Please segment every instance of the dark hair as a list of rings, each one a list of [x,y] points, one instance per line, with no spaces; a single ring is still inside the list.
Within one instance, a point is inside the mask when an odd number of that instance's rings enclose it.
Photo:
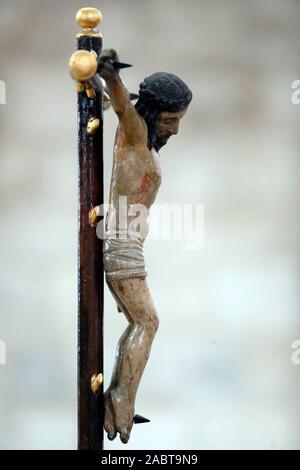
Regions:
[[[150,150],[153,147],[155,142],[155,133],[156,125],[159,114],[163,111],[174,112],[178,112],[186,108],[192,100],[192,92],[184,82],[178,77],[171,73],[161,72],[157,72],[145,78],[143,82],[140,85],[139,94],[139,98],[135,106],[138,113],[143,117],[147,124],[148,128],[148,146]]]

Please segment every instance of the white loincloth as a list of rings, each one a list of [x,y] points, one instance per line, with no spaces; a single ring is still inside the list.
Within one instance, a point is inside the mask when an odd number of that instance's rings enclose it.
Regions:
[[[145,264],[143,252],[143,245],[144,239],[140,236],[129,237],[125,239],[123,238],[119,238],[114,233],[114,236],[110,233],[108,237],[103,239],[103,260],[104,268],[107,280],[116,280],[134,277],[147,277],[147,272],[145,268]]]

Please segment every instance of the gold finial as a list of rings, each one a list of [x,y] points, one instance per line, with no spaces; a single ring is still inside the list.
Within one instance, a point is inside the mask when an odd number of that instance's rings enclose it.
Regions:
[[[97,70],[97,57],[95,52],[93,51],[82,50],[78,50],[71,55],[69,62],[69,68],[70,74],[73,79],[78,81],[83,82],[89,79],[94,76]]]
[[[83,28],[82,32],[77,34],[77,37],[84,36],[102,36],[99,32],[94,30],[95,27],[102,22],[102,13],[98,9],[90,7],[84,7],[77,11],[76,17],[76,21],[79,26]]]

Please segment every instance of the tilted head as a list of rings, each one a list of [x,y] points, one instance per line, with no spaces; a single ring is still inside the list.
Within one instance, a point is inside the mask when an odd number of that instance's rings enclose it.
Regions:
[[[137,110],[147,123],[148,129],[148,146],[150,150],[153,147],[158,150],[167,143],[168,138],[172,135],[177,134],[180,120],[186,112],[192,98],[192,92],[184,82],[178,77],[172,73],[158,72],[146,77],[140,85],[139,94],[139,98],[135,106]]]

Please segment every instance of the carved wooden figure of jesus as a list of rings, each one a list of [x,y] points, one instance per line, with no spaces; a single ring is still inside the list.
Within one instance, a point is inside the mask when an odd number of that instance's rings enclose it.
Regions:
[[[192,97],[192,92],[184,82],[174,74],[161,72],[149,76],[140,84],[139,97],[135,106],[131,103],[130,95],[119,75],[119,70],[113,67],[113,62],[119,60],[116,50],[106,48],[98,59],[98,73],[105,80],[112,107],[118,117],[119,123],[116,133],[113,157],[113,165],[110,189],[109,206],[105,222],[105,237],[103,247],[103,261],[107,284],[117,303],[119,311],[123,312],[128,322],[128,326],[118,342],[114,368],[110,384],[104,394],[105,404],[104,427],[111,441],[119,434],[122,442],[127,444],[134,421],[136,395],[141,378],[150,353],[152,343],[159,325],[158,315],[146,279],[147,274],[143,253],[143,243],[147,234],[147,229],[136,231],[128,229],[133,218],[132,206],[137,205],[146,209],[143,213],[147,214],[156,197],[161,181],[159,149],[167,143],[169,137],[178,133],[179,124],[186,112]],[[125,230],[118,215],[121,197],[127,202],[127,223]],[[90,222],[94,224],[99,213],[99,207],[95,207],[89,214]]]

